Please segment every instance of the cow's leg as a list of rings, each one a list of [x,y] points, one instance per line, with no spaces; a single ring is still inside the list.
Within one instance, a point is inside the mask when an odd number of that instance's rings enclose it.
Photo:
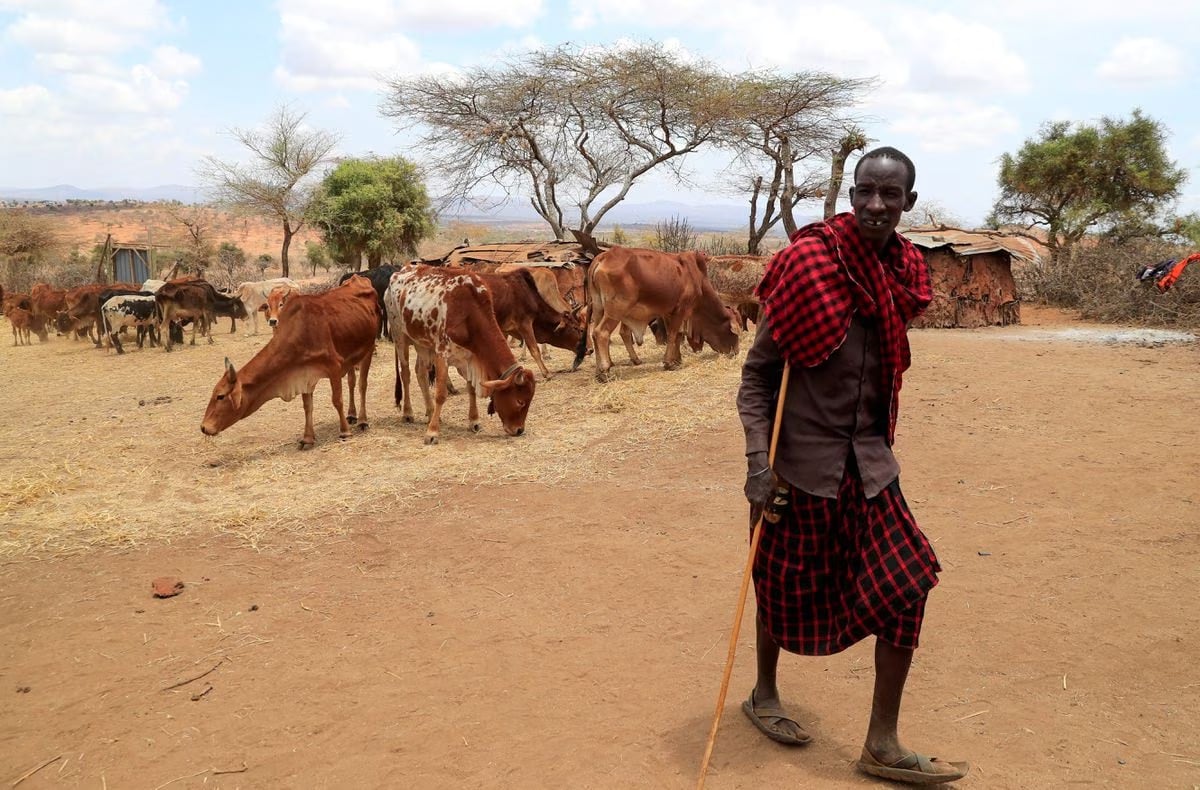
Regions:
[[[431,365],[429,358],[419,351],[417,354],[418,383],[420,384],[425,406],[425,413],[427,422],[432,420],[434,411],[433,402],[430,391],[430,382],[427,373],[430,369]],[[436,380],[436,363],[434,366]]]
[[[526,348],[533,357],[546,380],[551,379],[553,375],[548,369],[546,365],[540,348],[533,330],[532,321],[526,321],[521,327],[521,338]]]
[[[311,449],[315,444],[315,429],[313,419],[313,396],[311,391],[301,394],[305,417],[305,423],[304,432],[300,440],[300,450],[306,450]]]
[[[367,430],[369,426],[369,421],[367,415],[367,404],[368,375],[373,359],[374,349],[370,353],[366,354],[360,365],[359,374],[359,390],[360,402],[359,421],[358,426],[360,430]],[[353,390],[350,393],[352,403],[354,396]]]
[[[675,370],[681,366],[681,347],[682,335],[681,331],[683,322],[681,316],[676,315],[669,317],[666,321],[666,349],[663,366],[665,370]]]
[[[469,397],[469,426],[471,431],[478,434],[482,429],[482,424],[479,416],[476,387],[469,383],[468,389]]]
[[[619,330],[621,338],[624,344],[628,355],[633,365],[641,365],[642,361],[638,355],[633,340],[632,332],[626,324],[622,323]]]
[[[401,332],[398,338],[394,340],[394,347],[400,366],[398,374],[400,378],[402,391],[402,421],[408,423],[414,422],[414,417],[411,402],[411,371],[409,363],[409,344]]]
[[[119,333],[116,331],[112,331],[109,335],[109,340],[114,349],[116,350],[119,355],[124,353],[123,347],[119,337]]]
[[[342,373],[344,365],[338,360],[329,368],[328,375],[331,389],[332,401],[339,418],[339,438],[345,439],[351,436],[350,425],[347,419],[343,395]],[[353,390],[350,395],[353,401]]]
[[[597,379],[602,382],[609,380],[612,363],[610,353],[610,341],[612,331],[617,328],[619,322],[612,321],[605,313],[595,325],[593,332],[593,337],[597,368]]]
[[[425,444],[437,444],[439,440],[441,411],[447,396],[446,385],[448,374],[447,359],[439,354],[434,356],[434,363],[436,374],[436,385],[433,412],[428,426],[425,440]]]
[[[355,397],[356,387],[356,366],[350,365],[346,371],[347,383],[347,391],[349,395],[349,402],[346,419],[349,424],[353,425],[357,423],[357,417]]]

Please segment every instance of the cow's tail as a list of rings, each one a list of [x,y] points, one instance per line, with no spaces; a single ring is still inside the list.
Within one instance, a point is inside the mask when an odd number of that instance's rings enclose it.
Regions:
[[[103,333],[104,337],[107,341],[110,347],[112,346],[112,335],[111,326],[108,319],[108,315],[104,310],[102,305],[99,311],[100,315],[100,329]]]
[[[571,371],[577,370],[586,356],[591,327],[590,328],[593,308],[592,302],[591,271],[594,260],[585,267],[583,287],[583,307],[581,311],[583,330],[575,350],[575,357],[572,364]]]
[[[396,408],[401,408],[403,403],[403,384],[401,376],[400,364],[401,344],[399,338],[393,338],[393,344],[394,348],[395,370],[394,399]],[[408,352],[405,348],[404,354]]]

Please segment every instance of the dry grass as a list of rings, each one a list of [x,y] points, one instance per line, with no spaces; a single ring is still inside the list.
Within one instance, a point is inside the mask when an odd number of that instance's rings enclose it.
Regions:
[[[159,349],[132,350],[123,357],[61,338],[30,347],[0,346],[6,418],[0,441],[0,556],[72,554],[96,548],[128,547],[210,532],[232,534],[254,547],[281,541],[303,549],[344,533],[357,515],[387,515],[421,529],[421,513],[439,505],[438,493],[450,484],[532,481],[551,487],[568,478],[603,480],[606,470],[639,450],[731,419],[741,359],[685,353],[683,370],[661,371],[661,350],[648,343],[643,367],[619,365],[617,381],[597,384],[591,359],[576,373],[561,373],[539,385],[524,438],[506,438],[496,417],[485,418],[484,432],[473,436],[467,428],[465,396],[451,397],[444,411],[441,445],[425,447],[423,423],[403,424],[392,405],[393,353],[390,343],[379,343],[368,398],[371,430],[340,442],[326,382],[316,393],[317,447],[306,453],[296,449],[303,424],[302,405],[275,400],[213,440],[199,434],[199,422],[226,355],[241,366],[266,342],[268,336],[229,335],[224,321],[213,345],[185,346],[170,355]],[[555,348],[548,362],[552,370],[565,371],[573,355]],[[7,323],[0,320],[0,339],[11,334]]]

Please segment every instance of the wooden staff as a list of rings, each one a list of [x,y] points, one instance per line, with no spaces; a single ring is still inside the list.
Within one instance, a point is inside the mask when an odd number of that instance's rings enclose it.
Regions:
[[[727,657],[722,682],[717,699],[716,708],[703,759],[697,784],[697,790],[703,789],[723,710],[731,677],[739,634],[755,558],[761,537],[761,523],[766,509],[764,505],[752,529],[750,546],[743,574],[730,637]],[[782,376],[769,449],[768,468],[773,469],[782,419],[784,405],[790,373],[790,365],[785,363]]]

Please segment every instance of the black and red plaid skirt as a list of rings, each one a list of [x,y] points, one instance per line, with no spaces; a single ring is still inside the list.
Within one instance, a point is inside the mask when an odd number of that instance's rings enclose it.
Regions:
[[[762,522],[763,533],[753,567],[758,616],[777,643],[786,651],[806,655],[830,655],[841,651],[872,634],[900,648],[917,648],[927,594],[936,584],[940,567],[931,545],[918,527],[896,481],[870,500],[866,499],[857,467],[850,459],[836,499],[819,497],[791,488],[791,503],[777,523]]]

